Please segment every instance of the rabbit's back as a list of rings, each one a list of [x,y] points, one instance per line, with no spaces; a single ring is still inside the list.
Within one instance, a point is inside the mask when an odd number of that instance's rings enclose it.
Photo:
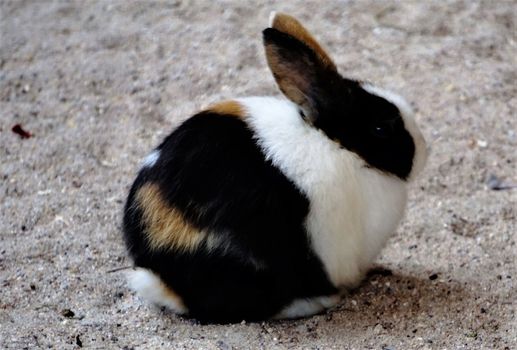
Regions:
[[[190,315],[204,321],[238,321],[242,319],[261,319],[273,316],[280,308],[293,299],[334,293],[335,289],[328,280],[321,263],[310,247],[304,223],[309,212],[309,201],[291,180],[266,157],[248,122],[245,110],[231,109],[231,104],[216,106],[189,119],[172,132],[145,162],[130,192],[124,218],[124,228],[127,245],[136,265],[154,272],[171,292],[178,296]]]

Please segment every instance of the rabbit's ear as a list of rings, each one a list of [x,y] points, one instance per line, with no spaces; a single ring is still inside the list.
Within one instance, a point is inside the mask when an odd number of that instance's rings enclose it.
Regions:
[[[336,71],[338,70],[331,58],[316,40],[309,32],[298,20],[291,16],[273,11],[270,15],[269,23],[269,27],[289,35],[303,43],[313,50],[323,64],[329,69]]]
[[[300,106],[309,122],[313,122],[318,116],[318,112],[322,106],[326,105],[329,98],[333,95],[332,90],[333,82],[340,78],[333,63],[321,47],[299,22],[290,16],[277,14],[273,16],[272,21],[273,28],[268,28],[263,31],[263,37],[268,64],[280,89],[286,97]]]

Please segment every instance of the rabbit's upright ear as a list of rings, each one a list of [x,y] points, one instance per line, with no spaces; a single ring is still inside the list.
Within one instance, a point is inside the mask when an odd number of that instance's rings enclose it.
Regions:
[[[293,17],[283,14],[272,13],[270,20],[270,28],[263,30],[263,37],[268,64],[281,91],[291,100],[300,106],[308,119],[313,121],[317,116],[319,108],[332,93],[329,89],[332,85],[332,81],[339,77],[334,63],[320,45],[304,27]]]
[[[316,40],[302,24],[298,20],[291,16],[273,11],[270,15],[270,20],[269,27],[289,35],[303,43],[315,52],[321,62],[328,68],[335,71],[337,70],[335,64],[326,52]]]

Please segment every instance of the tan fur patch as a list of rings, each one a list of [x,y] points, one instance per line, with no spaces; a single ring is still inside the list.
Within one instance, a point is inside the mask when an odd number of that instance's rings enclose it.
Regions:
[[[282,13],[275,13],[273,18],[271,20],[271,27],[277,30],[290,35],[302,42],[312,49],[318,56],[325,66],[330,69],[337,71],[336,66],[330,57],[317,41],[299,21],[293,17]]]
[[[223,115],[231,115],[243,119],[246,113],[244,107],[236,101],[230,100],[229,101],[225,101],[214,104],[208,107],[207,111]]]
[[[185,220],[181,212],[177,209],[169,206],[162,197],[161,192],[157,184],[149,183],[142,186],[138,191],[136,195],[136,201],[143,214],[143,220],[146,227],[146,237],[151,248],[156,249],[176,249],[186,251],[194,251],[206,235],[195,228]]]

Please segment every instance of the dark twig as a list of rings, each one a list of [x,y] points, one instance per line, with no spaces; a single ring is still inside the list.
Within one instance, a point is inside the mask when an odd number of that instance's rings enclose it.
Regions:
[[[106,271],[106,273],[112,273],[117,272],[119,271],[129,269],[134,267],[132,266],[123,266],[125,267],[120,267],[116,268]]]

